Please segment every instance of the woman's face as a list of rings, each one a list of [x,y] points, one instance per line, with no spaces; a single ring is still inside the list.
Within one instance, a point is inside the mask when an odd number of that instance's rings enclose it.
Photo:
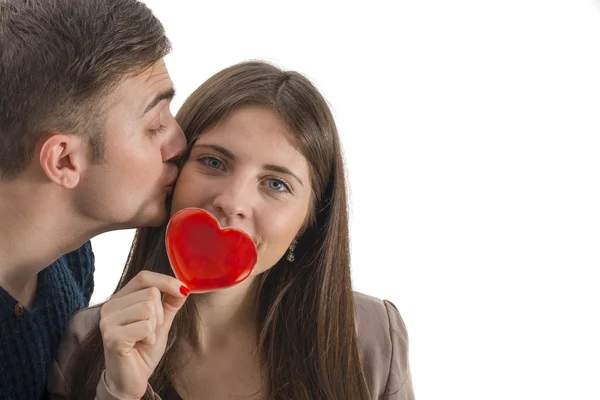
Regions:
[[[189,158],[182,167],[173,195],[171,215],[186,207],[200,207],[212,213],[223,227],[237,228],[247,233],[257,245],[258,259],[253,275],[259,274],[269,269],[283,256],[308,217],[312,191],[307,160],[289,141],[290,135],[284,122],[277,114],[266,108],[255,106],[247,106],[234,111],[214,127],[202,133],[193,145]]]

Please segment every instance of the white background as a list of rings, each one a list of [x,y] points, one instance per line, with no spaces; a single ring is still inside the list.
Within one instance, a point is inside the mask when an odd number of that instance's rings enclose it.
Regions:
[[[261,58],[304,73],[319,87],[334,109],[345,152],[351,190],[353,279],[356,290],[394,301],[409,328],[411,364],[416,395],[419,400],[450,399],[600,399],[600,297],[596,272],[600,263],[600,0],[430,0],[350,3],[298,1],[249,2],[156,0],[147,2],[163,22],[175,48],[166,60],[178,92],[173,112],[198,85],[218,70],[243,60]],[[97,259],[95,302],[105,299],[115,287],[134,232],[124,231],[97,236],[93,241]]]

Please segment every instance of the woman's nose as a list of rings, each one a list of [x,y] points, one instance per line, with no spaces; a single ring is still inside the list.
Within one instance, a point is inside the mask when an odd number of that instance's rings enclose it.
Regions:
[[[250,217],[252,196],[244,187],[245,185],[239,182],[233,183],[225,190],[220,193],[214,198],[213,205],[219,213],[221,213],[226,217],[246,218]]]

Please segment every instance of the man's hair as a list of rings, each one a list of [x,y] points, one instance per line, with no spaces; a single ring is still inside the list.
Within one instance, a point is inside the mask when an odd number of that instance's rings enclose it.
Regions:
[[[143,3],[135,0],[0,0],[0,179],[13,179],[31,163],[37,140],[46,133],[59,132],[78,134],[90,139],[94,155],[94,162],[101,162],[104,156],[103,133],[105,111],[108,104],[106,98],[123,79],[146,70],[170,52],[171,46],[161,23]]]

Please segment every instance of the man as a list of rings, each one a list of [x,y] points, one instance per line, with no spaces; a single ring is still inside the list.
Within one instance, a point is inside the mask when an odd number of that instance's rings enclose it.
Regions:
[[[34,399],[43,396],[47,373],[70,317],[76,311],[88,305],[93,288],[93,256],[89,239],[109,230],[162,225],[168,217],[165,205],[178,171],[172,162],[185,148],[185,138],[168,108],[175,91],[162,57],[170,51],[170,44],[160,23],[146,6],[134,0],[0,0],[0,384],[0,398],[5,399]]]

